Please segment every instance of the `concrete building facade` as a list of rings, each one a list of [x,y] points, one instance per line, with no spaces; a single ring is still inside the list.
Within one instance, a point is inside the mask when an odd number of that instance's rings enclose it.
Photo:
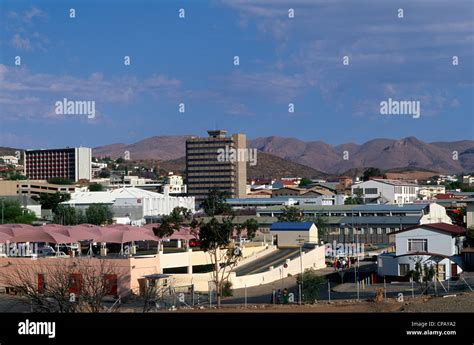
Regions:
[[[78,148],[48,149],[42,150],[25,150],[24,157],[25,175],[32,180],[47,180],[51,178],[65,178],[73,181],[84,180],[90,180],[92,177],[91,162],[92,154],[90,148],[80,147]]]
[[[407,277],[410,271],[415,269],[417,261],[422,265],[434,266],[437,272],[437,276],[440,281],[452,278],[462,272],[462,264],[461,253],[465,236],[465,229],[455,225],[440,223],[420,225],[391,234],[396,249],[394,253],[387,253],[379,256],[378,261],[378,274],[382,276],[399,277]]]
[[[413,203],[418,197],[419,186],[413,183],[398,180],[380,179],[371,180],[352,185],[352,194],[354,195],[361,194],[365,204],[384,204],[382,203],[398,204]]]
[[[247,152],[246,145],[246,136],[243,134],[235,134],[229,137],[224,130],[210,130],[207,137],[191,137],[186,140],[186,182],[188,190],[188,195],[194,197],[198,203],[205,199],[209,192],[214,189],[226,193],[229,198],[246,198],[246,178],[247,180],[245,152]],[[228,152],[222,160],[219,154],[223,152]]]

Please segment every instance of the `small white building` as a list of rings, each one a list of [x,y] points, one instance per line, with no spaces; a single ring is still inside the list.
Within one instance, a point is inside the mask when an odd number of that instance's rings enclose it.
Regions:
[[[452,278],[462,272],[462,264],[461,253],[466,232],[464,228],[455,225],[442,223],[433,223],[429,224],[424,224],[392,233],[391,236],[395,245],[395,252],[382,254],[378,258],[378,273],[380,276],[401,277],[406,277],[410,271],[415,269],[416,262],[420,262],[422,266],[434,266],[438,271],[437,275],[439,280],[444,280]]]
[[[352,185],[351,189],[353,195],[361,194],[365,204],[382,204],[386,203],[393,204],[399,204],[412,203],[418,198],[419,186],[416,184],[404,181],[385,179],[373,179]]]
[[[183,177],[179,175],[171,174],[166,178],[166,182],[163,188],[163,192],[166,194],[184,194],[187,192],[187,188],[185,184],[184,185]]]
[[[95,192],[89,192],[71,193],[71,200],[61,203],[75,207],[80,208],[84,210],[92,204],[102,204],[109,205],[112,209],[117,222],[122,222],[119,220],[129,217],[134,224],[139,224],[144,223],[144,217],[149,216],[157,216],[168,215],[176,207],[183,207],[189,209],[194,212],[195,206],[195,201],[194,197],[175,197],[132,187],[126,188],[118,188],[107,191]]]
[[[1,160],[6,164],[17,166],[19,163],[19,159],[15,156],[7,155],[5,156],[0,156],[0,160]]]
[[[424,200],[430,200],[434,199],[434,196],[438,194],[444,194],[446,193],[446,189],[444,185],[435,185],[431,184],[433,185],[423,185],[419,186],[419,196]]]
[[[273,238],[276,239],[276,243],[279,248],[283,247],[297,247],[301,246],[305,243],[309,243],[318,244],[318,230],[315,224],[311,222],[277,222],[272,224],[270,231]]]

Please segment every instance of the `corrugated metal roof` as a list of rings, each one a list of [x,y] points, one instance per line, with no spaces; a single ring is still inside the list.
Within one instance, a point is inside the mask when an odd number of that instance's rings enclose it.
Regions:
[[[397,216],[369,216],[365,217],[342,217],[338,223],[344,223],[356,226],[356,225],[379,224],[409,224],[416,225],[420,222],[421,216],[401,216],[403,217]]]
[[[429,204],[405,204],[400,206],[391,204],[389,205],[386,204],[382,205],[295,205],[294,207],[304,211],[328,211],[332,212],[351,211],[363,212],[366,211],[390,211],[394,212],[401,211],[421,211],[426,208],[427,208]],[[279,206],[269,206],[265,210],[261,210],[262,212],[267,211],[278,211],[283,209]]]

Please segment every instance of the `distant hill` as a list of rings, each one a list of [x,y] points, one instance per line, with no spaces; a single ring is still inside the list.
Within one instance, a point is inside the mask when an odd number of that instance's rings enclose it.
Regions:
[[[128,145],[120,143],[98,147],[93,149],[93,156],[98,157],[105,157],[107,156],[115,159],[124,156],[125,151],[129,151],[131,160],[144,160],[148,159],[163,160],[171,160],[176,159],[185,155],[185,143],[187,136],[155,136]]]
[[[312,168],[277,157],[267,153],[257,152],[257,164],[253,166],[247,164],[247,178],[251,179],[256,178],[278,178],[292,176],[302,176],[316,178],[324,178],[328,176],[325,174]],[[158,163],[159,167],[167,171],[170,171],[184,173],[185,169],[185,158],[182,157],[174,160],[165,161]]]
[[[11,155],[13,155],[14,156],[16,151],[20,151],[22,152],[23,150],[16,149],[14,148],[4,147],[0,147],[0,156]]]
[[[368,167],[375,167],[384,171],[398,169],[393,172],[414,171],[439,174],[468,172],[474,172],[474,140],[468,140],[426,143],[414,137],[409,137],[397,140],[393,139],[374,139],[362,144],[347,143],[333,146],[320,141],[304,141],[297,139],[272,136],[248,140],[248,147],[257,148],[259,153],[257,166],[249,168],[249,177],[256,177],[269,176],[273,171],[277,175],[287,172],[289,176],[298,171],[302,172],[298,176],[315,176],[328,175],[333,176],[345,174],[351,175],[362,171]],[[163,164],[172,167],[177,171],[180,166],[184,167],[185,143],[187,136],[155,136],[130,144],[119,143],[93,148],[93,155],[102,157],[109,156],[113,158],[123,157],[125,151],[129,151],[131,160],[149,160],[164,161]],[[0,147],[0,155],[13,154],[17,150],[12,148]]]
[[[454,142],[446,142],[426,143],[414,137],[409,137],[398,140],[390,139],[375,139],[360,145],[351,143],[333,146],[318,141],[306,142],[294,138],[266,137],[249,141],[249,146],[255,147],[264,152],[270,153],[289,160],[303,164],[327,173],[341,174],[352,169],[359,169],[367,167],[376,167],[382,170],[394,169],[400,167],[423,170],[428,170],[440,173],[456,173],[473,171],[474,165],[474,141],[467,140]],[[455,150],[458,154],[458,160],[453,159]],[[344,159],[344,153],[348,154],[348,159]]]

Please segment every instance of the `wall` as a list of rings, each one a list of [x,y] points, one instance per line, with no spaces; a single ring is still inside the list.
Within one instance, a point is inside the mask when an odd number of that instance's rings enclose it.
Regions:
[[[469,227],[474,225],[474,203],[472,202],[467,202],[466,205],[466,218],[467,226],[469,229]]]
[[[379,256],[378,261],[378,274],[381,276],[400,276],[399,267],[400,264],[409,264],[409,270],[414,270],[416,262],[420,260],[423,267],[426,263],[429,266],[437,264],[431,260],[430,261],[430,256],[424,255],[418,256],[403,256],[399,257],[383,256]],[[440,261],[438,265],[445,265],[446,279],[450,279],[452,275],[451,272],[451,264],[456,262],[449,260],[451,259],[447,258]],[[463,271],[459,265],[460,261],[455,263],[458,265],[457,272],[458,274]]]
[[[269,233],[273,236],[278,236],[277,243],[278,247],[298,247],[301,243],[297,240],[301,238],[305,242],[318,243],[317,227],[313,224],[309,231],[304,230],[300,231],[291,230],[285,231],[280,230],[278,231],[272,231]]]
[[[299,274],[301,270],[300,258],[298,257],[292,260],[287,260],[288,267],[284,268],[282,265],[265,272],[250,275],[238,276],[233,272],[230,273],[229,278],[233,285],[234,290],[235,289],[254,286],[270,283],[291,275]],[[212,273],[205,273],[203,274],[177,274],[173,275],[176,285],[185,285],[194,284],[197,291],[208,291],[208,284],[213,278]],[[325,246],[321,246],[303,254],[302,258],[303,262],[303,269],[320,269],[326,267],[325,260]]]
[[[427,239],[428,243],[427,247],[427,251],[431,253],[441,254],[449,256],[455,254],[454,240],[451,235],[440,232],[433,230],[428,230],[421,228],[411,230],[407,231],[396,234],[396,251],[397,255],[403,255],[408,253],[408,239]]]
[[[0,286],[8,286],[8,278],[20,273],[25,276],[25,279],[31,279],[32,285],[37,285],[37,274],[42,273],[46,273],[46,284],[48,280],[47,275],[57,272],[62,272],[75,271],[71,268],[65,268],[64,270],[60,267],[67,267],[67,265],[77,265],[78,271],[85,269],[81,267],[88,267],[92,270],[96,269],[99,272],[116,272],[118,280],[118,293],[121,297],[127,295],[130,291],[133,281],[131,274],[130,260],[126,258],[122,259],[105,259],[82,257],[84,258],[39,258],[35,259],[15,257],[2,257],[0,260]],[[104,270],[100,271],[100,265],[106,265]]]
[[[443,223],[452,224],[452,222],[451,218],[447,215],[445,207],[435,203],[430,203],[429,206],[429,213],[425,215],[424,214],[420,220],[420,224],[437,223]]]

